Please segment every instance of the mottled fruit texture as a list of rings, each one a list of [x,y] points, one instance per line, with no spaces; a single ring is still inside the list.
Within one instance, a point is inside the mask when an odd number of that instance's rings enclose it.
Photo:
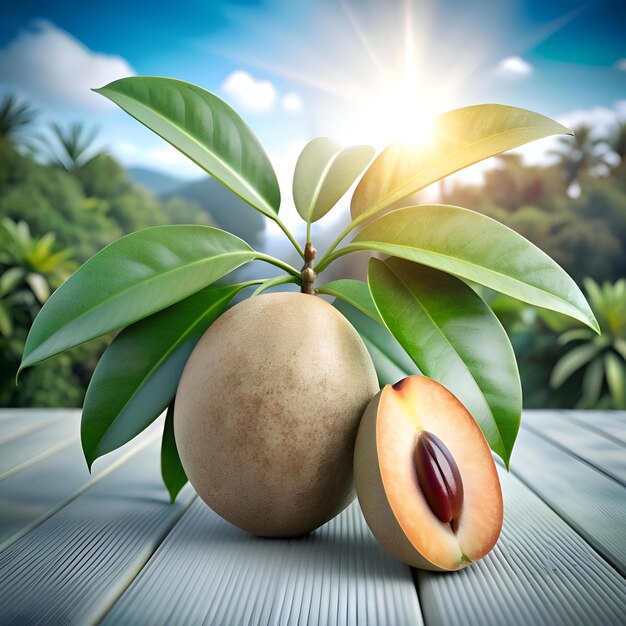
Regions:
[[[503,512],[502,496],[496,467],[488,445],[476,422],[456,397],[440,384],[423,376],[416,375],[384,388],[370,402],[361,421],[355,449],[355,484],[360,504],[369,527],[380,543],[393,555],[412,566],[432,570],[455,570],[460,569],[483,557],[493,548],[501,531]]]
[[[353,474],[354,443],[363,411],[379,388],[371,358],[356,331],[336,309],[316,296],[294,293],[278,293],[252,297],[231,308],[207,330],[188,360],[177,391],[174,420],[175,436],[183,467],[198,495],[217,513],[240,528],[257,535],[272,537],[298,536],[310,532],[338,514],[354,499]]]

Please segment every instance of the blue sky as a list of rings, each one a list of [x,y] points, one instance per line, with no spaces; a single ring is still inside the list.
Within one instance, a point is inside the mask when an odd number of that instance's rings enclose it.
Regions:
[[[100,126],[100,141],[126,164],[142,164],[190,178],[201,173],[138,124],[88,90],[126,74],[167,75],[194,82],[224,97],[242,114],[266,146],[278,169],[288,171],[306,139],[326,133],[346,142],[370,142],[381,148],[415,118],[430,116],[447,109],[480,102],[499,102],[533,109],[572,124],[588,121],[608,126],[616,113],[626,118],[626,2],[527,1],[353,2],[294,0],[164,3],[111,0],[105,3],[22,1],[4,9],[0,29],[0,88],[20,93],[36,104],[46,119],[79,120]],[[408,96],[395,88],[401,83],[405,89],[407,76],[413,88]]]

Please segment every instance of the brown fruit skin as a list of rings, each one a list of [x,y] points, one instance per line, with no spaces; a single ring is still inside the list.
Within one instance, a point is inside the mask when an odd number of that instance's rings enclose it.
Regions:
[[[249,533],[270,537],[303,536],[337,515],[354,499],[352,462],[355,439],[362,411],[379,387],[371,358],[356,331],[336,309],[318,297],[295,293],[277,293],[253,297],[231,308],[207,330],[192,353],[183,372],[176,397],[174,422],[176,442],[185,472],[200,497],[219,515]]]

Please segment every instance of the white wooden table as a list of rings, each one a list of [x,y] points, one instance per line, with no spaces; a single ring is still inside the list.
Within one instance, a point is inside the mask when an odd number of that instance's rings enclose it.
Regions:
[[[626,624],[626,412],[526,412],[509,474],[500,471],[505,501],[505,525],[499,542],[488,558],[453,575],[414,571],[386,554],[378,545],[365,525],[357,503],[311,536],[293,540],[271,540],[252,537],[227,524],[204,505],[187,485],[174,505],[170,505],[159,475],[159,423],[126,447],[97,462],[93,476],[88,473],[78,442],[79,412],[64,410],[1,410],[0,415],[0,624],[30,625],[35,624],[274,624],[487,625]]]

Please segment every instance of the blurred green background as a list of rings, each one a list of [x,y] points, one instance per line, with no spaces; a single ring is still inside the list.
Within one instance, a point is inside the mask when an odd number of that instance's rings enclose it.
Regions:
[[[25,100],[8,95],[0,105],[0,406],[80,406],[93,370],[110,337],[92,342],[24,373],[18,386],[13,383],[26,335],[35,315],[52,291],[79,265],[108,243],[129,232],[152,225],[182,223],[216,225],[230,230],[253,244],[262,243],[263,219],[211,179],[186,182],[147,169],[126,169],[111,156],[94,148],[95,131],[80,124],[53,125],[45,136],[35,130],[36,112]],[[496,218],[531,240],[560,263],[585,291],[604,332],[601,338],[566,317],[542,311],[497,294],[484,292],[512,340],[520,366],[526,407],[626,408],[626,251],[626,125],[616,119],[611,132],[601,136],[589,126],[578,126],[575,138],[563,137],[555,149],[557,163],[551,166],[525,165],[518,154],[500,156],[478,186],[456,181],[438,189],[442,202],[468,207]],[[355,265],[347,271],[358,276],[362,269]]]
[[[575,137],[546,139],[478,165],[423,192],[417,201],[457,204],[492,216],[530,239],[563,266],[586,293],[604,332],[600,338],[565,317],[550,314],[483,290],[511,338],[521,370],[525,407],[626,407],[626,13],[626,4],[617,1],[457,0],[227,0],[154,8],[154,3],[112,0],[106,3],[24,2],[5,6],[0,21],[0,406],[80,406],[93,369],[110,336],[97,340],[22,373],[19,388],[13,382],[29,326],[50,293],[83,261],[122,235],[152,225],[183,223],[212,224],[231,231],[261,250],[296,264],[280,231],[168,145],[91,90],[126,75],[166,75],[199,84],[222,97],[240,113],[267,149],[282,187],[281,217],[301,242],[305,231],[291,200],[291,176],[300,149],[314,136],[330,136],[347,145],[367,142],[380,151],[393,140],[423,133],[433,116],[469,104],[496,102],[530,109],[552,117],[577,131]],[[313,228],[313,242],[321,252],[348,220],[347,198]],[[363,278],[367,254],[342,257],[320,282],[341,276]],[[252,263],[239,276],[252,279]]]

